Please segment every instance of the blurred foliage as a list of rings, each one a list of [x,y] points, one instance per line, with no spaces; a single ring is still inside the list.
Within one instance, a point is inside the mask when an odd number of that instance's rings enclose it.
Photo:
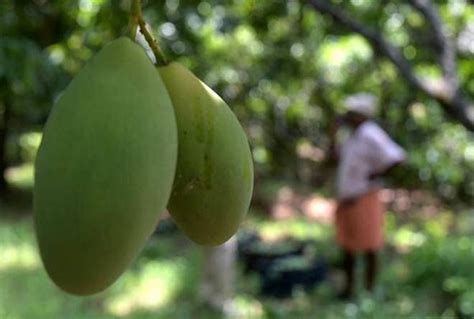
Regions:
[[[332,168],[325,160],[328,143],[328,127],[335,115],[343,111],[341,100],[349,94],[362,90],[374,92],[381,100],[378,121],[409,153],[408,163],[393,173],[389,183],[406,188],[424,188],[451,204],[452,210],[429,220],[411,219],[402,223],[391,214],[387,216],[388,244],[379,291],[373,296],[362,295],[357,303],[335,303],[331,284],[320,285],[312,294],[296,292],[291,300],[279,301],[257,298],[255,278],[239,278],[236,305],[245,318],[372,318],[441,316],[446,318],[474,316],[473,241],[474,223],[472,210],[461,214],[456,203],[474,203],[474,142],[472,133],[446,118],[437,104],[407,87],[390,63],[375,54],[365,40],[315,12],[302,0],[276,1],[241,0],[163,0],[144,2],[144,14],[169,58],[178,60],[190,68],[225,99],[244,125],[251,143],[256,169],[256,193],[265,192],[261,179],[277,179],[285,184],[306,184],[323,193],[330,191]],[[0,132],[6,132],[6,158],[10,167],[4,176],[16,187],[30,189],[33,183],[33,162],[49,110],[68,83],[92,55],[109,41],[124,33],[128,22],[129,0],[41,0],[25,1],[1,0],[0,5]],[[33,237],[30,218],[13,222],[2,219],[0,225],[0,318],[216,318],[221,318],[195,303],[200,260],[198,249],[177,235],[152,240],[130,270],[106,293],[83,299],[69,298],[55,289],[41,269]],[[424,19],[404,1],[333,0],[351,15],[377,30],[402,49],[406,58],[417,65],[416,73],[435,81],[441,72],[436,65],[436,50],[431,41],[432,36]],[[465,95],[474,100],[474,8],[465,0],[433,0],[457,46],[459,78]],[[338,260],[330,227],[298,219],[282,222],[254,216],[243,227],[257,231],[267,240],[284,236],[318,241],[317,251],[336,264]],[[4,213],[10,210],[0,200],[0,211]]]
[[[330,120],[342,110],[341,101],[346,95],[362,90],[370,91],[380,96],[381,104],[379,120],[391,135],[407,149],[410,157],[407,165],[393,174],[392,182],[405,187],[430,189],[446,200],[472,202],[474,198],[474,146],[472,133],[465,131],[460,125],[447,120],[437,104],[409,89],[390,63],[374,54],[365,40],[315,12],[302,0],[293,0],[284,2],[248,0],[221,1],[213,0],[167,0],[163,1],[144,1],[144,14],[169,58],[178,60],[189,67],[225,99],[245,126],[252,145],[258,179],[271,176],[325,187],[331,171],[324,160],[328,142],[327,131]],[[85,62],[106,43],[125,33],[130,0],[30,1],[3,0],[0,5],[0,116],[8,113],[6,155],[10,166],[32,160],[31,145],[24,133],[40,131],[53,102]],[[430,32],[423,18],[405,2],[356,0],[339,4],[352,15],[381,32],[403,50],[406,58],[416,64],[419,75],[435,79],[441,74],[435,63],[437,49],[432,45]],[[474,10],[465,0],[435,2],[450,33],[455,37],[458,48],[458,71],[465,95],[474,98],[474,49],[468,40],[473,38]]]

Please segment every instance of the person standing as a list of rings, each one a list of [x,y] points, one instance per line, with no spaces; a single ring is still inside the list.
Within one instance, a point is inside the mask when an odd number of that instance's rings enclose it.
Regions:
[[[405,152],[371,119],[376,112],[376,98],[372,95],[365,93],[360,93],[348,97],[344,102],[347,112],[343,117],[339,118],[332,131],[332,149],[335,150],[335,136],[338,129],[342,124],[349,127],[351,131],[350,135],[342,144],[339,151],[335,151],[338,162],[336,186],[338,204],[335,212],[336,240],[343,253],[343,264],[345,275],[345,286],[339,297],[344,300],[353,296],[355,255],[360,254],[365,255],[365,287],[368,291],[372,291],[377,273],[377,254],[383,246],[383,220],[384,206],[379,196],[381,186],[379,182],[379,177],[385,174],[391,169],[405,160]]]

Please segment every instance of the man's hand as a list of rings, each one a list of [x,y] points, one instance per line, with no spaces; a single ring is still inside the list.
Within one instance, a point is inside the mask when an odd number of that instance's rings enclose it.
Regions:
[[[342,206],[350,206],[354,204],[355,204],[355,203],[358,198],[359,197],[353,197],[351,198],[343,199],[340,204]]]
[[[371,180],[371,181],[375,179],[383,176],[386,175],[403,162],[401,161],[397,161],[389,167],[383,171],[381,172],[377,172],[373,173],[368,176],[369,180]]]
[[[368,177],[369,180],[372,181],[382,176],[383,175],[385,174],[383,173],[372,173],[374,174],[370,174]]]

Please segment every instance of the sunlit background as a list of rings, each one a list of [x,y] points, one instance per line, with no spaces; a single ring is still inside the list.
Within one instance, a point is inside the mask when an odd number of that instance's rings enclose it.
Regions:
[[[282,243],[288,238],[308,243],[309,255],[324,262],[328,270],[326,280],[308,289],[295,288],[287,298],[277,299],[262,294],[262,279],[256,272],[245,272],[245,258],[240,254],[234,304],[238,318],[423,318],[433,316],[468,318],[474,316],[474,143],[472,132],[448,114],[437,101],[409,86],[396,67],[364,38],[317,11],[304,0],[278,1],[236,0],[228,1],[168,0],[164,1],[144,1],[144,15],[167,56],[186,65],[226,100],[245,128],[251,145],[256,173],[255,192],[251,210],[237,237],[242,246],[247,234],[258,234],[262,240],[258,249],[288,249]],[[58,290],[48,279],[39,259],[32,224],[31,194],[34,171],[33,164],[40,141],[42,128],[53,102],[89,58],[105,44],[126,31],[130,1],[98,0],[62,1],[37,0],[24,2],[5,0],[0,2],[0,165],[8,189],[0,197],[0,319],[45,318],[222,318],[218,314],[200,304],[198,289],[202,266],[201,248],[188,241],[167,219],[149,241],[143,252],[124,275],[104,293],[86,298],[73,297]],[[387,244],[383,255],[382,270],[375,296],[362,294],[357,302],[341,303],[334,300],[334,290],[340,281],[338,250],[333,239],[332,220],[334,167],[327,157],[329,123],[341,112],[344,97],[357,91],[370,91],[378,96],[381,104],[377,120],[408,153],[408,162],[389,176],[384,196],[389,209],[386,215]],[[439,52],[425,18],[406,1],[328,1],[391,42],[413,66],[413,73],[431,87],[443,89],[442,72],[437,61]],[[467,0],[432,0],[456,49],[459,84],[465,98],[474,102],[474,6]],[[302,258],[280,267],[306,267]]]

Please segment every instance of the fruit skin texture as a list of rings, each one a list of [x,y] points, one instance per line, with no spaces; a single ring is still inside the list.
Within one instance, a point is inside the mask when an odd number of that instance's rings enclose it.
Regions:
[[[51,279],[62,289],[72,294],[89,295],[105,289],[116,280],[138,253],[157,224],[159,215],[165,208],[171,192],[177,157],[177,131],[173,108],[163,82],[141,48],[126,38],[120,38],[108,44],[85,66],[67,88],[53,109],[47,122],[36,162],[34,197],[35,225],[40,252],[44,265]]]
[[[236,232],[248,209],[253,189],[253,164],[247,138],[235,115],[221,98],[183,66],[177,63],[171,63],[166,66],[159,67],[159,71],[166,86],[174,107],[178,128],[178,161],[173,189],[168,208],[177,225],[190,239],[199,244],[210,246],[222,244]]]

